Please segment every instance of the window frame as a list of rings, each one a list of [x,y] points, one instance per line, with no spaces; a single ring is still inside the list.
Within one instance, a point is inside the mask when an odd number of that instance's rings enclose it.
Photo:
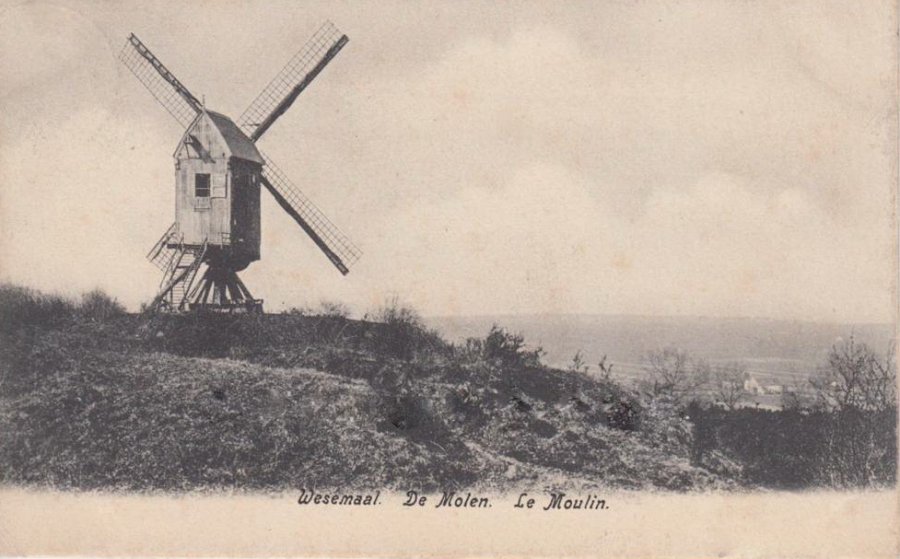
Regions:
[[[204,198],[209,199],[211,194],[211,173],[194,173],[194,198]],[[205,189],[200,187],[201,178],[205,178]],[[205,195],[200,193],[205,190]]]

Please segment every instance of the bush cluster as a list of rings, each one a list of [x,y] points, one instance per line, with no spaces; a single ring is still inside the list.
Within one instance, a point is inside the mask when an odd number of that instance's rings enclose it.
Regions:
[[[463,349],[465,355],[472,359],[482,359],[496,366],[507,367],[541,367],[541,358],[544,352],[541,347],[529,349],[522,335],[509,332],[495,324],[484,339],[478,338],[468,338]]]
[[[690,415],[694,428],[692,456],[696,465],[705,465],[708,458],[718,451],[742,464],[744,482],[752,485],[783,489],[797,489],[809,487],[853,487],[892,486],[896,479],[897,446],[896,441],[896,408],[874,413],[858,411],[827,411],[769,410],[750,408],[731,410],[715,407],[694,406]]]
[[[57,295],[41,293],[31,289],[9,284],[0,284],[0,329],[7,332],[23,327],[59,328],[80,320],[103,322],[125,315],[125,307],[101,290],[96,289],[83,295],[80,302]]]

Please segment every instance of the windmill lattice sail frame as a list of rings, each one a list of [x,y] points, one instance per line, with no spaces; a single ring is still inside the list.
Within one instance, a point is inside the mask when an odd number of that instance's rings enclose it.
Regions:
[[[183,128],[187,127],[201,110],[201,104],[150,51],[135,34],[131,34],[120,53],[119,59]]]
[[[326,21],[311,38],[289,61],[254,100],[237,121],[244,131],[255,143],[268,129],[293,103],[299,95],[337,54],[349,40],[347,36],[342,34],[330,21]]]

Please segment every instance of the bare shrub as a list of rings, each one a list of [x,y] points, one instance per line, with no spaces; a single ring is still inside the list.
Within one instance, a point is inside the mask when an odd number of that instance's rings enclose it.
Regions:
[[[883,358],[866,345],[855,341],[851,335],[849,341],[835,344],[829,354],[826,366],[811,379],[819,408],[827,413],[824,429],[824,442],[818,462],[818,473],[821,480],[835,487],[861,487],[892,483],[896,476],[895,434],[896,430],[896,369],[894,344],[890,346]]]
[[[745,368],[741,365],[737,363],[729,363],[731,364],[722,365],[715,367],[712,372],[713,388],[713,396],[718,404],[720,403],[730,410],[734,410],[747,395],[744,385],[744,381],[747,373]]]
[[[694,360],[687,352],[672,348],[665,349],[648,353],[646,359],[648,370],[648,379],[640,383],[641,390],[648,398],[653,399],[663,396],[670,398],[677,405],[682,405],[693,399],[699,399],[702,395],[702,390],[709,382],[710,373],[708,365],[703,361]]]
[[[0,284],[0,330],[7,331],[12,331],[21,326],[36,326],[54,328],[61,326],[71,321],[75,317],[76,305],[72,301],[61,296],[43,294],[30,289],[10,284]]]
[[[124,315],[126,311],[123,305],[100,289],[96,289],[84,294],[78,309],[78,314],[83,318],[93,322],[103,322]]]
[[[610,382],[612,381],[613,364],[607,361],[607,355],[604,355],[598,363],[598,367],[600,371],[600,378],[605,381]]]
[[[480,347],[483,358],[489,361],[506,366],[517,367],[541,367],[541,357],[544,353],[543,348],[528,349],[521,334],[513,334],[494,324]]]
[[[820,370],[810,381],[815,391],[819,405],[828,410],[841,410],[854,409],[864,411],[880,411],[896,406],[896,386],[895,347],[892,343],[883,359],[865,344],[859,343],[851,336],[847,342],[835,344],[830,351],[826,366]]]
[[[125,307],[114,298],[99,289],[95,289],[82,295],[80,304],[59,295],[45,294],[26,288],[4,283],[0,288],[0,323],[2,328],[10,328],[20,325],[30,325],[54,328],[67,324],[78,318],[85,319],[94,322],[101,322],[124,315],[126,311]]]
[[[346,319],[351,315],[349,307],[343,303],[335,301],[324,300],[319,303],[318,309],[314,312],[308,313],[325,317]]]
[[[311,311],[307,308],[293,306],[289,308],[283,313],[292,317],[304,317],[309,315]]]
[[[571,362],[568,368],[568,370],[572,372],[587,373],[589,370],[589,365],[586,364],[581,350],[578,350],[573,357]]]
[[[418,313],[411,307],[400,302],[397,297],[392,297],[386,301],[384,305],[371,314],[375,321],[382,324],[376,334],[377,347],[384,353],[390,356],[407,360],[412,359],[418,350],[426,349],[439,339],[436,334],[428,332],[424,326]]]

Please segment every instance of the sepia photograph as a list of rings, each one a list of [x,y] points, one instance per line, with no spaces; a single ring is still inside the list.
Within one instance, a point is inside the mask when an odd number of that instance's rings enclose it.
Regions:
[[[897,516],[898,10],[895,2],[541,1],[385,2],[0,0],[0,551],[3,555],[160,556],[342,556],[895,557],[900,551]]]

